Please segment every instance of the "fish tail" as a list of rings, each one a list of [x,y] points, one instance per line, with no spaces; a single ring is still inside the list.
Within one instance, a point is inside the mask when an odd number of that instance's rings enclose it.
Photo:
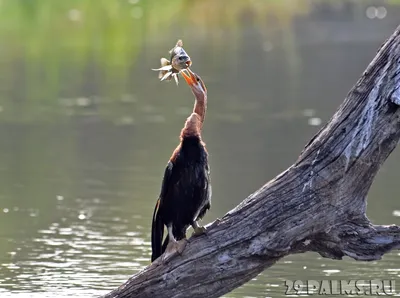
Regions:
[[[152,228],[151,238],[152,250],[151,262],[152,262],[158,258],[162,253],[163,248],[162,241],[164,232],[164,228],[161,216],[159,211],[160,199],[158,199],[155,207],[153,215]]]

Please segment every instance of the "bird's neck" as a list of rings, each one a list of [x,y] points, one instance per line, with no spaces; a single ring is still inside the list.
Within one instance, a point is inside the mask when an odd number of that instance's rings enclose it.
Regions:
[[[207,105],[207,98],[206,94],[200,94],[202,95],[195,94],[195,102],[193,112],[189,117],[186,122],[184,127],[181,132],[181,140],[186,137],[197,136],[201,139],[201,132],[205,117]]]
[[[192,113],[186,121],[185,125],[182,130],[180,135],[181,143],[185,138],[192,137],[197,137],[201,139],[201,128],[202,124],[200,116],[196,113]]]
[[[195,102],[193,110],[193,113],[196,113],[200,118],[200,131],[204,122],[205,117],[207,108],[207,95],[204,94],[200,96],[196,96]]]

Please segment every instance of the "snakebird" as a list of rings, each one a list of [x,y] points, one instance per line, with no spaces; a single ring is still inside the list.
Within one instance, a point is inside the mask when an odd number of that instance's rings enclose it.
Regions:
[[[182,252],[186,245],[186,230],[191,225],[194,230],[193,237],[205,233],[205,229],[196,222],[202,218],[211,206],[211,193],[210,174],[208,162],[208,153],[201,136],[202,127],[204,122],[207,105],[207,90],[204,83],[200,77],[189,69],[187,69],[188,74],[184,72],[180,72],[189,86],[195,98],[193,113],[188,117],[180,134],[180,143],[173,153],[166,167],[162,183],[161,192],[155,206],[153,215],[151,240],[152,244],[152,262],[163,254],[162,262]],[[168,234],[163,243],[164,226],[167,227]]]

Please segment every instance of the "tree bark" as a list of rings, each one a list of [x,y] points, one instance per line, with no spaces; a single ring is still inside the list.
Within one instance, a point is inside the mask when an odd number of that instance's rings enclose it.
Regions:
[[[400,26],[384,44],[330,121],[308,143],[298,159],[292,166],[252,194],[222,218],[209,225],[206,235],[190,238],[183,253],[164,264],[159,259],[142,271],[131,277],[127,282],[103,297],[107,298],[160,297],[220,297],[250,280],[281,258],[290,254],[314,251],[327,258],[340,259],[344,256],[363,261],[379,260],[383,254],[400,247],[400,226],[373,226],[366,216],[366,197],[372,182],[380,167],[396,146],[400,137]]]

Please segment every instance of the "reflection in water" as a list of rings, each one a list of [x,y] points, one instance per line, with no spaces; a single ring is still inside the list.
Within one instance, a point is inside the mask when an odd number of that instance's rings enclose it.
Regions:
[[[139,225],[132,228],[129,223],[129,217],[117,217],[126,214],[122,208],[113,208],[104,204],[103,200],[96,199],[85,202],[76,199],[74,205],[81,208],[77,211],[59,202],[54,212],[63,216],[58,222],[51,223],[47,229],[40,229],[33,235],[22,235],[13,241],[16,248],[14,252],[10,250],[7,262],[0,264],[7,274],[0,279],[1,284],[14,292],[41,292],[52,293],[53,297],[67,288],[86,289],[93,289],[92,293],[97,295],[99,290],[106,289],[120,285],[127,277],[149,263],[150,249],[150,242],[143,240],[149,238],[145,229]],[[28,215],[23,210],[10,215],[14,217],[24,217]],[[140,216],[134,216],[140,220]],[[80,216],[85,213],[85,217]]]
[[[94,7],[83,0],[75,7],[58,7],[53,0],[43,0],[40,7],[16,5],[17,1],[3,1],[0,22],[8,20],[7,26],[0,27],[0,35],[8,42],[0,53],[2,63],[0,86],[0,201],[0,297],[90,297],[104,293],[118,286],[130,276],[150,263],[150,225],[154,204],[159,192],[164,167],[178,140],[179,132],[193,105],[192,95],[186,86],[158,82],[151,69],[171,42],[182,36],[194,63],[194,70],[202,75],[209,92],[209,109],[203,135],[210,154],[213,185],[213,207],[203,220],[207,223],[226,213],[252,192],[292,163],[308,140],[331,116],[383,41],[397,26],[399,7],[385,5],[386,17],[368,18],[368,6],[381,7],[380,1],[343,1],[339,4],[301,1],[274,1],[267,5],[262,1],[214,2],[212,11],[207,0],[178,8],[173,0],[160,8],[151,1],[113,1]],[[398,253],[392,252],[378,262],[332,261],[311,253],[289,256],[225,297],[284,297],[286,279],[386,279],[399,277]],[[397,187],[398,153],[395,152],[382,169],[370,192],[368,215],[375,224],[400,224]],[[182,24],[169,22],[180,8],[188,13]],[[55,37],[62,36],[58,43],[49,44]],[[49,27],[49,20],[60,20]],[[172,28],[165,33],[166,24]]]

